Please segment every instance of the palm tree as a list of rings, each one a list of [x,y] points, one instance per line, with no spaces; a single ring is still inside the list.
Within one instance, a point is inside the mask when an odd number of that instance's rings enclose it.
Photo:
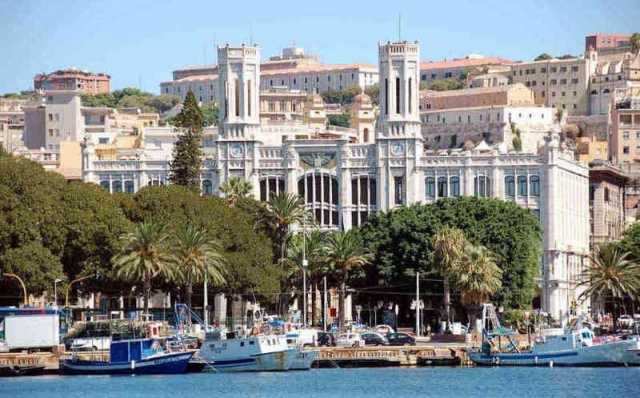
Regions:
[[[137,224],[134,231],[121,237],[124,242],[122,250],[112,260],[118,276],[134,282],[143,282],[144,300],[144,312],[148,313],[152,279],[162,275],[168,281],[176,277],[176,270],[173,264],[172,258],[168,251],[167,246],[169,236],[166,232],[163,224],[150,221]]]
[[[464,255],[464,248],[467,243],[462,231],[456,228],[448,227],[442,227],[432,238],[432,243],[434,251],[434,264],[443,279],[443,298],[447,330],[451,321],[450,314],[450,284],[457,268]]]
[[[293,263],[297,270],[302,264],[303,256],[307,259],[308,263],[307,274],[307,279],[311,287],[311,304],[312,308],[311,313],[311,324],[314,325],[317,317],[316,302],[317,298],[315,293],[317,289],[317,284],[325,272],[323,252],[325,243],[326,233],[316,229],[309,231],[303,231],[304,235],[304,240],[302,233],[295,236],[290,243],[288,250],[288,259]]]
[[[237,177],[231,177],[223,183],[220,187],[220,191],[224,194],[228,201],[231,206],[235,205],[240,199],[248,197],[252,191],[252,187],[251,183],[241,178]]]
[[[287,245],[290,238],[290,225],[302,223],[307,217],[304,200],[297,195],[282,192],[277,195],[273,195],[267,203],[267,211],[268,217],[265,218],[266,222],[270,223],[269,228],[273,231],[273,235],[279,247],[280,251],[279,262],[285,272],[287,265]],[[286,294],[282,294],[280,302],[281,312],[286,311],[288,300]],[[287,281],[287,273],[283,272],[283,279],[281,282],[282,291],[286,291]]]
[[[339,322],[340,328],[344,326],[346,283],[350,275],[350,271],[368,264],[372,260],[372,255],[363,247],[356,230],[350,230],[346,232],[334,232],[327,237],[325,252],[325,259],[328,269],[334,274],[339,286]]]
[[[456,268],[455,284],[457,289],[461,292],[461,303],[466,306],[471,328],[475,323],[476,315],[478,306],[486,301],[502,287],[502,270],[497,265],[493,255],[486,247],[467,244],[464,249],[464,256]]]
[[[624,306],[624,298],[629,297],[634,300],[640,293],[640,264],[630,260],[630,253],[624,252],[613,242],[595,247],[590,257],[590,263],[583,273],[579,286],[586,286],[585,290],[578,296],[581,301],[591,297],[606,301],[609,297],[614,303],[613,319],[615,327],[619,313],[620,305]]]
[[[189,224],[184,227],[180,228],[176,231],[174,259],[180,271],[181,279],[186,286],[185,293],[186,304],[190,307],[192,303],[193,283],[203,283],[206,277],[208,283],[215,285],[221,285],[225,283],[225,267],[226,261],[221,246],[216,240],[212,238],[204,231]]]

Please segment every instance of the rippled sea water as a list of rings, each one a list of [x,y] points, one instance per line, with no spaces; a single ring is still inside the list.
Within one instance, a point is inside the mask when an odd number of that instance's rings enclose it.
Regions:
[[[303,372],[269,373],[209,373],[163,376],[49,376],[10,378],[0,378],[0,397],[14,398],[23,397],[152,397],[156,398],[209,397],[344,397],[352,398],[371,397],[514,397],[640,397],[640,368],[404,368],[377,368],[373,369],[322,369]]]

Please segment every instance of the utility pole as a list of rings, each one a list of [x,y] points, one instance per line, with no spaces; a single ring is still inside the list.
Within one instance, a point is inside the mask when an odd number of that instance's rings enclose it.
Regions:
[[[204,285],[203,289],[204,289],[203,311],[203,319],[204,323],[205,333],[207,332],[209,323],[208,320],[208,295],[207,278],[207,274],[205,271],[204,280]],[[205,263],[206,265],[206,260]]]
[[[324,293],[323,302],[323,327],[325,333],[327,330],[327,285],[326,276],[323,276]]]
[[[306,238],[305,221],[303,217],[303,226],[302,230],[303,238],[303,258],[302,262],[303,278],[303,326],[307,326],[307,298],[306,271],[308,264],[306,257]]]
[[[416,336],[420,337],[420,301],[419,272],[416,272],[416,300],[415,304],[416,310]]]

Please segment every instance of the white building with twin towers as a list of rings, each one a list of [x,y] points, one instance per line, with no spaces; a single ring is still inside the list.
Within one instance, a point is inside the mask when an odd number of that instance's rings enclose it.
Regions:
[[[256,46],[224,46],[218,48],[219,127],[206,129],[203,144],[202,190],[205,195],[218,193],[218,186],[234,176],[252,182],[254,198],[265,201],[271,194],[284,191],[302,196],[321,229],[348,229],[363,224],[371,213],[418,202],[429,203],[444,197],[468,196],[491,197],[513,201],[538,215],[544,232],[540,277],[541,307],[557,319],[565,319],[576,303],[579,293],[578,276],[586,265],[589,248],[589,181],[588,168],[574,161],[573,153],[564,148],[556,132],[551,131],[538,153],[510,152],[504,144],[489,146],[483,141],[470,150],[464,148],[434,151],[425,149],[419,112],[420,48],[418,42],[379,43],[379,107],[377,114],[370,98],[363,94],[356,97],[353,104],[351,129],[326,127],[321,97],[312,94],[303,121],[260,121],[259,108],[260,66],[260,49]],[[146,128],[136,148],[117,148],[118,137],[97,134],[86,139],[83,151],[83,175],[85,180],[99,184],[109,191],[138,191],[142,186],[168,184],[169,165],[176,134],[171,128]],[[578,311],[587,309],[587,303],[577,303]]]

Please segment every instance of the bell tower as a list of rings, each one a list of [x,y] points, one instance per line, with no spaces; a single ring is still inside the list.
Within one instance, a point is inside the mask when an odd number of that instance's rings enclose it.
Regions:
[[[222,139],[246,139],[251,140],[255,139],[259,129],[259,102],[260,56],[259,47],[242,45],[238,47],[232,47],[227,44],[217,49],[218,59],[218,79],[220,134]]]
[[[217,147],[217,155],[218,183],[221,184],[233,177],[245,179],[252,184],[254,197],[259,197],[259,181],[256,171],[260,133],[259,101],[260,73],[260,52],[257,46],[248,46],[244,44],[240,46],[227,45],[217,48],[218,62],[218,89],[219,119]]]
[[[395,42],[379,43],[379,97],[380,111],[376,135],[377,153],[378,202],[381,209],[388,209],[421,201],[424,196],[424,176],[419,166],[423,153],[423,142],[419,112],[419,84],[420,50],[418,42],[399,41]]]

